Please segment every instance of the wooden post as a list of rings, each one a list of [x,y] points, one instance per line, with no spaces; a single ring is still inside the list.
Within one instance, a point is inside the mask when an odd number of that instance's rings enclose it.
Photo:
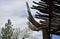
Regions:
[[[43,39],[49,39],[49,35],[48,37],[49,33],[48,35],[49,31],[46,29],[42,29],[43,37]]]

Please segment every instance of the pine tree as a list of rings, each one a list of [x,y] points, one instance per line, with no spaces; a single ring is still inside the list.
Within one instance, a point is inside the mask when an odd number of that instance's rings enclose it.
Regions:
[[[1,34],[1,38],[4,39],[11,39],[13,33],[12,29],[12,25],[10,19],[8,19],[8,23],[5,24],[5,27],[2,28]]]

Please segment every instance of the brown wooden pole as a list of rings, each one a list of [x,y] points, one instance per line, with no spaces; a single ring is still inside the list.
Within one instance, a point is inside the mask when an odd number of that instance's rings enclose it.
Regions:
[[[48,35],[49,31],[46,29],[42,29],[43,37],[43,39],[49,39],[49,35],[48,37],[49,33]]]
[[[53,1],[51,0],[46,0],[46,3],[50,6],[48,7],[49,11],[48,10],[49,14],[49,21],[48,30],[46,31],[47,35],[46,33],[47,36],[48,34],[47,39],[51,39],[50,33],[51,33],[50,29],[51,31],[51,22],[52,16],[53,12],[52,14],[53,10]]]

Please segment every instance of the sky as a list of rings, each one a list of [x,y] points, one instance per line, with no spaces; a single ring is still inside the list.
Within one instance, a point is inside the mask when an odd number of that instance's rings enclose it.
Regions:
[[[26,21],[24,20],[28,20],[25,18],[27,18],[26,7],[25,1],[23,0],[0,0],[0,26],[4,26],[4,25],[7,21],[9,18],[11,20],[14,26],[15,27],[19,27],[24,26]],[[23,24],[24,24],[24,25],[23,26]]]
[[[27,8],[26,8],[26,1],[28,1],[30,5],[32,4],[32,0],[29,0],[29,1],[28,0],[0,0],[0,27],[4,27],[6,22],[7,23],[7,20],[10,19],[14,28],[16,27],[16,28],[23,28],[27,26],[27,21],[28,21],[27,17],[28,17]],[[42,39],[41,32],[38,33],[38,32],[34,32],[34,34],[31,35],[34,35],[36,37],[37,36],[38,38]],[[33,11],[32,11],[33,12]],[[34,14],[34,13],[33,14]]]
[[[26,24],[28,15],[26,5],[26,1],[28,1],[30,6],[32,5],[30,4],[34,4],[32,2],[33,0],[0,0],[0,25],[1,27],[4,26],[4,25],[7,21],[9,18],[14,26],[15,27],[20,27],[28,25]],[[31,14],[33,14],[36,12],[33,13]],[[31,11],[33,12],[33,10]]]
[[[10,19],[13,25],[13,27],[21,28],[22,27],[26,27],[27,25],[27,24],[28,18],[27,20],[28,15],[26,7],[26,1],[28,1],[30,7],[31,7],[33,3],[32,2],[33,0],[0,0],[0,27],[3,27],[7,21],[9,19]],[[32,16],[33,14],[34,16],[35,12],[34,10],[30,10],[32,11]],[[56,39],[57,37],[59,39],[59,36],[54,36],[56,35],[52,36]],[[40,31],[38,34],[40,33],[40,35],[37,35],[39,36],[37,37],[41,36],[41,33]],[[38,1],[40,0],[34,0],[35,1],[39,2]],[[36,31],[35,34],[36,36],[37,34],[37,33]],[[41,37],[40,39],[42,39]]]

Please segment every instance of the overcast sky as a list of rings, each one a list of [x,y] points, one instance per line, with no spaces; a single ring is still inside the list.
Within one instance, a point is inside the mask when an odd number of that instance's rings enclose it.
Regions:
[[[12,22],[15,28],[16,27],[25,26],[26,22],[27,18],[26,20],[27,16],[26,9],[26,5],[24,0],[0,0],[0,26],[4,26],[4,24],[8,21],[6,20],[11,19]]]
[[[27,25],[27,18],[28,16],[26,6],[26,1],[27,1],[29,2],[30,6],[32,4],[32,0],[30,0],[28,1],[28,0],[0,0],[0,27],[4,27],[6,22],[7,22],[8,19],[10,19],[13,25],[13,27],[21,28],[22,27],[26,27]],[[42,39],[41,32],[38,33],[36,32],[35,31],[33,35],[36,37],[36,36],[41,39]],[[33,14],[34,14],[34,13],[33,12]]]
[[[27,15],[26,2],[27,1],[28,1],[30,6],[32,5],[32,1],[34,0],[28,0],[30,1],[26,0],[0,0],[0,25],[1,27],[5,25],[4,24],[8,21],[6,20],[11,19],[12,23],[13,23],[14,27],[20,27],[28,25],[26,24],[28,15]],[[33,14],[34,14],[34,13],[33,12]]]
[[[34,3],[32,3],[33,0],[0,0],[0,27],[4,26],[5,22],[6,23],[8,19],[11,19],[11,21],[14,27],[23,27],[27,26],[27,18],[28,16],[26,6],[26,1],[28,1],[28,2],[30,6]],[[38,1],[40,0],[36,0],[34,1]],[[33,14],[36,12],[34,11],[35,12],[31,14]],[[32,10],[32,12],[33,12],[33,11]]]

